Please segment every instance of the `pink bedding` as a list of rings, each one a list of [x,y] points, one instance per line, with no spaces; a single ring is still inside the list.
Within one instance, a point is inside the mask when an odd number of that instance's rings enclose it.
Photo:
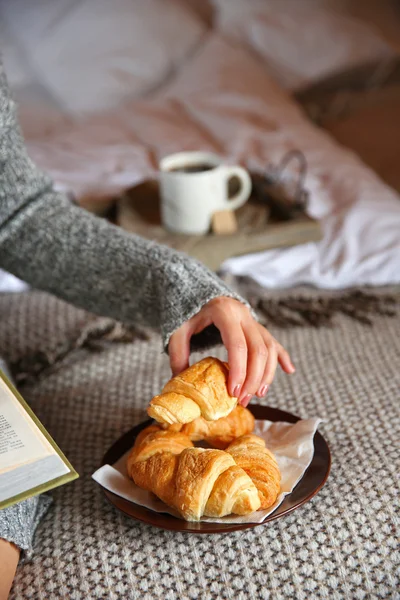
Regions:
[[[273,77],[264,57],[245,40],[210,29],[202,19],[195,39],[175,61],[175,67],[150,91],[132,98],[123,97],[117,105],[105,111],[94,107],[91,115],[82,116],[72,111],[61,111],[53,97],[46,111],[43,102],[24,102],[21,114],[31,154],[42,167],[50,172],[61,187],[73,190],[78,197],[102,197],[119,192],[154,173],[159,158],[167,153],[184,149],[210,149],[223,155],[227,161],[240,162],[248,167],[261,169],[278,160],[290,148],[299,148],[305,153],[309,166],[307,185],[311,193],[310,213],[322,221],[325,236],[321,243],[259,254],[230,260],[223,266],[226,271],[251,276],[266,286],[279,287],[304,283],[333,288],[362,284],[386,284],[400,281],[400,204],[398,195],[387,186],[354,155],[334,142],[329,136],[311,124],[289,95]],[[384,56],[391,52],[381,39],[375,49]],[[126,1],[125,10],[136,3]],[[70,92],[80,94],[76,87]],[[43,113],[38,117],[38,105]]]

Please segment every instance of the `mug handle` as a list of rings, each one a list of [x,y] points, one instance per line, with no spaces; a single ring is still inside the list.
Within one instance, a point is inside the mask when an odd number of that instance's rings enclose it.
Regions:
[[[252,187],[252,183],[251,178],[247,170],[239,166],[223,166],[224,172],[228,184],[229,179],[236,177],[240,180],[241,184],[241,189],[234,196],[229,198],[227,197],[225,202],[228,210],[235,210],[242,206],[248,199],[251,193]]]

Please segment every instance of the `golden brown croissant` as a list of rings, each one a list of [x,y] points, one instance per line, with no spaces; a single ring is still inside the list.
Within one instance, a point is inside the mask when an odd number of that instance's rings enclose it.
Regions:
[[[234,408],[230,414],[215,421],[206,421],[202,416],[190,423],[184,424],[163,425],[167,430],[184,433],[193,441],[199,441],[204,440],[214,448],[225,449],[232,441],[241,436],[253,432],[255,421],[254,417],[250,411],[239,405]]]
[[[243,469],[250,477],[257,488],[259,493],[261,504],[261,509],[266,509],[274,504],[280,491],[281,474],[274,455],[265,446],[265,441],[258,436],[252,434],[245,435],[237,439],[228,446],[226,450],[234,459],[237,465]]]
[[[237,398],[230,396],[227,389],[228,365],[216,358],[208,357],[193,365],[169,381],[164,387],[161,394],[152,398],[147,413],[158,422],[170,424],[177,423],[188,423],[202,416],[206,420],[211,421],[227,416],[237,404]]]
[[[152,492],[167,504],[176,509],[187,521],[197,521],[203,516],[220,517],[232,514],[245,515],[260,508],[260,498],[256,487],[244,470],[237,466],[232,456],[221,450],[194,448],[189,438],[183,434],[160,430],[156,431],[153,425],[143,431],[127,460],[128,474],[138,486]]]
[[[128,458],[128,462],[132,462],[145,461],[156,453],[168,451],[173,454],[179,454],[185,449],[194,446],[189,437],[179,432],[171,432],[167,430],[163,430],[157,425],[151,425],[141,431],[136,438],[135,443]]]

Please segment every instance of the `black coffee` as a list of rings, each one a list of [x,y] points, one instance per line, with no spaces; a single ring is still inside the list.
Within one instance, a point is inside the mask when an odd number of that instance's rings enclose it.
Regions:
[[[208,164],[204,163],[197,163],[199,164],[189,165],[183,166],[170,169],[169,170],[170,172],[185,173],[197,173],[211,170],[211,169],[215,168],[215,165]]]

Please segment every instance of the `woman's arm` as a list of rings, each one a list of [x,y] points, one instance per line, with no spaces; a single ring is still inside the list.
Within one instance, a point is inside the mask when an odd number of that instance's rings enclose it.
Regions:
[[[218,278],[199,263],[182,254],[126,232],[72,204],[64,194],[54,191],[51,180],[40,172],[29,158],[17,123],[15,107],[9,92],[4,72],[0,64],[0,266],[39,289],[46,290],[72,303],[95,313],[112,317],[129,323],[138,322],[161,331],[165,346],[173,332],[194,315],[210,300],[219,296],[236,297]]]

